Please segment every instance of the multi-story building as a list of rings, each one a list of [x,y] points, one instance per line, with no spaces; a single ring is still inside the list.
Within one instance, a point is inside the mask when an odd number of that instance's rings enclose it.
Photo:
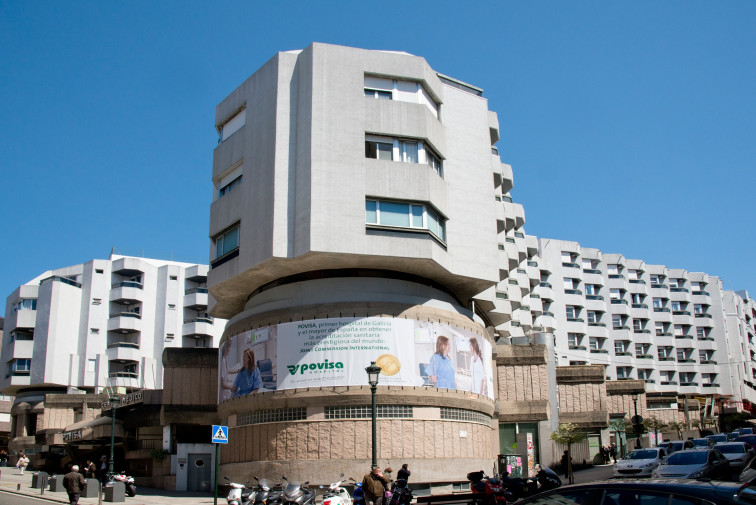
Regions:
[[[723,291],[723,303],[728,341],[728,351],[730,363],[730,374],[722,380],[730,383],[733,405],[756,414],[756,301],[750,297],[748,291]]]
[[[150,259],[113,255],[107,260],[92,260],[84,264],[48,271],[18,288],[7,298],[4,335],[0,357],[6,372],[0,379],[0,391],[15,398],[12,410],[11,449],[26,448],[33,452],[38,435],[53,432],[59,433],[66,424],[88,419],[89,408],[81,404],[71,418],[52,419],[45,416],[45,395],[49,393],[101,393],[106,387],[122,392],[163,388],[163,349],[175,347],[217,347],[226,321],[212,318],[207,312],[208,296],[206,281],[208,266]]]
[[[649,396],[689,395],[693,396],[740,399],[742,378],[752,376],[748,347],[745,328],[749,327],[747,304],[741,296],[722,290],[722,282],[718,277],[655,265],[584,247],[575,242],[541,238],[539,242],[540,254],[549,267],[550,274],[545,280],[553,286],[550,308],[556,319],[555,342],[556,360],[559,365],[605,364],[608,379],[644,381]],[[731,326],[725,325],[726,313]]]
[[[212,314],[229,319],[220,350],[219,416],[229,424],[229,437],[258,441],[241,450],[222,448],[223,472],[245,474],[274,464],[294,474],[306,464],[309,479],[324,482],[351,464],[357,470],[367,469],[371,455],[367,365],[374,360],[383,368],[377,389],[380,419],[378,457],[382,463],[409,463],[419,481],[462,480],[470,468],[486,467],[499,451],[499,435],[549,447],[548,435],[556,418],[556,390],[544,387],[555,374],[544,353],[535,352],[519,393],[536,392],[538,405],[522,409],[525,397],[512,395],[505,405],[519,410],[515,416],[496,401],[500,367],[518,365],[512,350],[494,361],[496,343],[536,341],[545,324],[534,324],[532,314],[541,315],[540,299],[530,289],[540,282],[536,238],[524,236],[524,209],[511,201],[512,171],[497,155],[498,121],[478,88],[434,71],[422,58],[403,53],[314,44],[303,50],[277,54],[216,107],[216,123],[220,138],[213,157],[214,200],[210,210]]]

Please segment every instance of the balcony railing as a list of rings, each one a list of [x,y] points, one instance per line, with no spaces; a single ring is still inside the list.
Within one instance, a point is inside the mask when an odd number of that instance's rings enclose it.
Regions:
[[[108,349],[113,348],[126,348],[139,349],[140,347],[139,343],[137,343],[126,341],[123,341],[119,342],[113,342],[108,344],[107,347]]]
[[[711,318],[712,316],[710,314],[706,313],[695,313],[695,317],[698,318]]]
[[[184,324],[195,323],[204,323],[213,324],[214,320],[214,318],[210,316],[206,316],[204,317],[198,317],[190,319],[184,320]]]
[[[711,364],[715,365],[718,363],[714,360],[710,359],[700,359],[699,362],[701,364]]]
[[[659,356],[658,359],[660,361],[675,361],[675,358],[672,356]]]
[[[629,283],[636,284],[644,284],[645,286],[646,282],[644,280],[640,279],[631,279],[630,278]]]
[[[123,311],[125,312],[121,312],[110,314],[108,318],[127,317],[132,318],[141,319],[141,314],[137,312]]]
[[[673,310],[672,313],[674,315],[682,315],[689,316],[692,314],[688,311],[682,310]]]
[[[695,360],[690,358],[678,358],[677,361],[679,363],[695,363]]]
[[[614,330],[629,330],[629,327],[625,325],[613,325],[612,328]]]
[[[552,288],[552,285],[550,283],[541,281],[543,282],[538,283],[540,284],[539,285],[544,287],[547,288]]]
[[[649,354],[637,354],[636,357],[638,359],[653,359],[653,356]]]
[[[110,372],[108,375],[109,378],[131,378],[136,379],[139,377],[137,372],[125,371],[120,371],[118,372]]]
[[[690,381],[692,382],[680,382],[680,386],[693,386],[697,387],[698,385],[698,383],[694,382]]]
[[[721,386],[717,383],[705,383],[701,385],[704,387],[719,387]]]
[[[195,294],[196,293],[207,294],[208,292],[208,288],[206,287],[194,287],[185,290],[185,295]]]
[[[143,289],[143,284],[139,282],[135,281],[120,281],[122,282],[113,283],[111,287],[112,289],[116,289],[122,287],[127,287],[139,289]]]
[[[543,311],[542,314],[544,316],[554,317],[554,316],[553,312],[549,311]]]
[[[615,351],[615,355],[618,356],[632,356],[632,352],[628,351]]]
[[[661,331],[657,330],[656,332],[656,336],[673,336],[672,333],[664,331]]]
[[[661,385],[676,385],[678,384],[677,381],[661,381]]]
[[[586,297],[586,299],[591,300],[603,301],[604,299],[604,297],[600,295],[591,294],[587,294]]]
[[[597,269],[585,269],[584,267],[583,272],[585,273],[592,274],[596,274],[600,275],[601,273],[601,271]]]
[[[622,304],[626,305],[628,304],[627,300],[619,299],[612,299],[611,302],[611,304]]]
[[[648,329],[638,328],[634,328],[633,331],[635,333],[641,333],[650,334],[650,330]]]
[[[590,322],[589,320],[588,324],[589,326],[602,327],[606,327],[606,324],[601,322]]]
[[[694,295],[705,296],[709,296],[709,293],[706,291],[693,291],[692,294]]]
[[[566,289],[564,290],[565,294],[580,295],[583,293],[579,290],[575,289]]]
[[[534,267],[538,267],[538,263],[535,261],[527,261],[527,266]]]
[[[654,307],[654,312],[670,312],[670,309],[665,307]]]
[[[584,319],[575,317],[568,317],[566,318],[568,322],[580,322],[580,323],[584,322]]]
[[[564,267],[575,268],[580,268],[580,267],[577,263],[571,262],[562,262],[562,266]]]
[[[651,288],[663,289],[667,289],[669,287],[665,284],[661,283],[651,283]]]
[[[648,307],[648,305],[647,304],[639,303],[634,303],[630,306],[633,308],[640,309],[647,309]]]
[[[608,353],[608,350],[604,349],[590,349],[590,352],[593,353]]]
[[[686,288],[682,287],[671,287],[670,290],[672,292],[682,292],[687,293],[690,291]]]
[[[582,345],[570,345],[567,347],[571,350],[580,350],[585,351],[586,349],[586,347]]]
[[[693,336],[688,334],[676,334],[675,337],[677,339],[693,339]]]

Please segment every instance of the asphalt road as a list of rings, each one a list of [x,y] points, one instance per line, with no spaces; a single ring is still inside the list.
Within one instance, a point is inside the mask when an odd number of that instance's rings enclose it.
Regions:
[[[579,471],[574,473],[574,483],[588,483],[596,481],[606,480],[612,478],[613,474],[613,465],[608,465],[604,466],[598,466],[584,470]],[[567,478],[561,476],[564,485],[567,484]]]
[[[50,505],[50,501],[42,499],[38,499],[33,497],[0,491],[0,504],[5,505]]]

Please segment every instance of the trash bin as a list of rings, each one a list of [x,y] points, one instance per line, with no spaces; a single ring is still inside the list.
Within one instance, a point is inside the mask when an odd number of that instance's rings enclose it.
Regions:
[[[34,472],[32,475],[32,480],[31,487],[37,489],[42,489],[47,487],[49,475],[43,471],[38,472]]]
[[[52,475],[49,480],[49,490],[52,492],[63,492],[66,490],[63,486],[64,475]]]
[[[82,498],[99,498],[100,484],[99,480],[92,478],[88,478],[90,479],[85,479],[87,484],[84,490],[81,495]]]
[[[105,485],[104,490],[104,501],[111,502],[125,502],[125,487],[124,483],[120,482],[110,482]]]

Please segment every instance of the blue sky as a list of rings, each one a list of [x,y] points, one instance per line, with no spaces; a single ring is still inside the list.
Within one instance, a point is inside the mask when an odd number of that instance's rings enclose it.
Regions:
[[[500,120],[500,157],[514,169],[513,199],[525,206],[527,234],[578,241],[584,246],[722,277],[725,289],[756,289],[756,271],[752,264],[756,242],[753,202],[756,118],[756,2],[667,1],[483,2],[266,2],[132,1],[0,1],[0,165],[3,177],[1,204],[3,226],[0,253],[0,296],[6,297],[19,285],[47,270],[108,256],[113,246],[122,254],[207,263],[208,234],[215,105],[278,51],[303,48],[315,41],[373,49],[403,50],[424,57],[435,70],[481,87]]]

